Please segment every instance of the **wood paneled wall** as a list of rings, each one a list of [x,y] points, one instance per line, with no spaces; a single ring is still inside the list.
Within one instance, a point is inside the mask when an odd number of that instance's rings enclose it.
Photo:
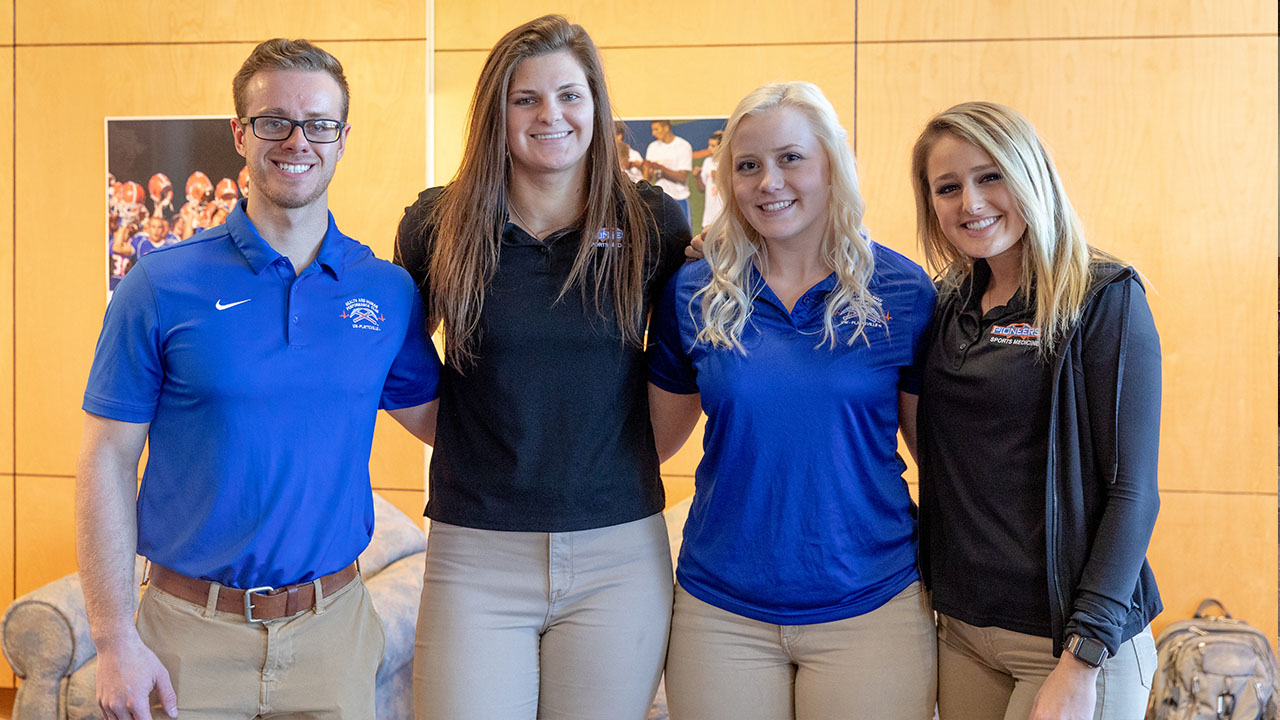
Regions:
[[[349,147],[332,184],[331,206],[340,228],[389,258],[396,225],[411,189],[422,187],[426,177],[427,4],[422,0],[370,0],[359,5],[322,0],[302,6],[233,0],[215,5],[129,0],[118,2],[7,0],[0,2],[0,279],[0,478],[0,605],[75,569],[73,538],[74,469],[82,424],[81,397],[106,302],[103,253],[104,116],[231,115],[231,79],[255,43],[272,36],[308,37],[342,60],[352,89]],[[372,465],[375,486],[409,514],[420,515],[423,501],[422,445],[384,417],[379,420]],[[13,683],[7,667],[0,664],[0,685]]]
[[[907,170],[910,144],[929,115],[958,101],[984,97],[1026,112],[1047,139],[1094,243],[1136,264],[1146,275],[1164,346],[1165,391],[1161,477],[1164,504],[1150,554],[1168,608],[1156,627],[1188,614],[1202,595],[1214,595],[1275,638],[1277,626],[1276,418],[1276,339],[1268,311],[1278,289],[1269,268],[1277,240],[1277,11],[1269,1],[1090,0],[1069,4],[966,0],[940,5],[873,0],[813,0],[781,8],[752,0],[617,6],[590,1],[436,1],[434,28],[427,28],[430,0],[372,0],[359,6],[322,0],[298,9],[236,0],[212,7],[139,0],[116,2],[0,0],[0,300],[0,542],[0,604],[74,569],[72,505],[74,465],[81,423],[80,398],[105,304],[102,253],[103,116],[230,114],[229,79],[255,42],[276,35],[314,38],[344,61],[351,81],[353,134],[330,198],[342,228],[388,257],[397,218],[425,181],[428,132],[434,134],[435,181],[446,181],[458,164],[465,110],[486,51],[503,32],[540,12],[560,11],[588,28],[602,50],[618,115],[727,115],[742,95],[763,81],[806,78],[824,88],[854,138],[869,208],[867,222],[877,240],[919,259]],[[380,420],[372,465],[375,486],[410,514],[421,512],[423,461],[418,443]],[[696,440],[663,468],[672,502],[688,495],[700,449]],[[427,118],[427,67],[434,62],[434,115]]]
[[[487,50],[506,30],[543,12],[561,12],[587,28],[602,51],[616,114],[624,117],[727,115],[746,92],[762,82],[801,78],[821,85],[854,138],[868,210],[866,222],[877,240],[919,260],[908,157],[915,138],[930,115],[960,101],[987,98],[1022,110],[1046,137],[1092,242],[1134,264],[1144,273],[1163,344],[1165,376],[1161,466],[1162,512],[1149,554],[1167,606],[1155,628],[1190,614],[1201,597],[1212,594],[1274,638],[1277,628],[1276,336],[1269,313],[1278,288],[1269,267],[1277,242],[1277,12],[1274,2],[1090,0],[1072,4],[965,0],[945,4],[863,0],[816,0],[788,5],[719,1],[637,6],[628,14],[590,0],[473,3],[442,0],[436,3],[436,181],[446,182],[458,164],[466,107]],[[671,503],[688,495],[701,449],[696,438],[663,468]]]

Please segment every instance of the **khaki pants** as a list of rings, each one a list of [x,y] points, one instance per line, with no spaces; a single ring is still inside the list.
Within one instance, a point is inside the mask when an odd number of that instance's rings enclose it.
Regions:
[[[375,716],[375,676],[384,651],[385,637],[370,595],[358,578],[331,596],[321,598],[315,607],[292,616],[262,623],[248,623],[243,616],[196,605],[149,586],[141,600],[136,624],[142,639],[167,669],[176,692],[180,720],[298,719],[317,720],[373,720]],[[151,712],[156,719],[168,718],[156,703]]]
[[[416,717],[421,720],[636,720],[645,718],[660,679],[672,607],[672,573],[668,536],[661,513],[641,520],[597,529],[558,533],[514,532],[474,529],[433,522],[430,530],[413,670]]]
[[[1052,655],[1052,640],[995,627],[977,627],[938,613],[939,713],[941,720],[1025,720],[1029,717],[1035,695],[1059,660]],[[1157,661],[1153,638],[1149,627],[1119,647],[1116,656],[1106,662],[1098,675],[1094,720],[1131,720],[1143,718]]]
[[[805,625],[775,625],[746,618],[702,602],[677,586],[666,675],[669,710],[673,720],[930,720],[934,713],[936,669],[935,631],[932,611],[917,581],[882,606],[863,615],[839,621]]]

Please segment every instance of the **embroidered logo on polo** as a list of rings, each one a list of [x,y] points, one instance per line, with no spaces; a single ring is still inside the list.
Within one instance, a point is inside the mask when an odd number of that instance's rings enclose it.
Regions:
[[[594,243],[596,247],[613,247],[618,248],[622,246],[623,231],[619,228],[601,228],[598,233],[597,239]]]
[[[249,302],[252,298],[224,304],[219,298],[215,304],[215,308],[219,311],[229,309]]]
[[[1041,334],[1041,330],[1028,323],[1013,323],[1008,325],[996,325],[991,328],[989,335],[989,342],[996,344],[1034,346],[1038,345]]]
[[[835,319],[837,325],[854,324],[858,322],[860,315],[855,309],[846,309],[839,314]],[[864,331],[875,328],[883,328],[887,327],[887,322],[893,319],[891,315],[887,313],[881,317],[877,317],[869,318],[864,326]]]
[[[376,302],[363,298],[354,298],[346,302],[340,317],[351,320],[353,329],[381,331],[381,324],[386,321]]]

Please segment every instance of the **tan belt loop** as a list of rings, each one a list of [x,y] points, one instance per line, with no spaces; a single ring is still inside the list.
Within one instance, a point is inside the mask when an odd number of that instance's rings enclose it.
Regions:
[[[206,605],[204,611],[204,617],[209,618],[214,617],[217,610],[217,604],[220,590],[222,586],[216,582],[210,582],[209,590]]]
[[[149,558],[144,558],[144,566],[141,580],[139,585],[140,589],[146,587],[149,583],[152,564]]]
[[[314,613],[318,615],[324,612],[324,608],[322,605],[322,601],[324,598],[324,593],[320,577],[312,581],[314,589],[314,603],[313,605]]]

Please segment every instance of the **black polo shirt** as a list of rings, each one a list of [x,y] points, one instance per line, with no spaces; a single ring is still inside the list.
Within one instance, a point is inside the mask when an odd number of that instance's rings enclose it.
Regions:
[[[992,626],[1044,637],[1051,636],[1046,557],[1046,476],[1052,368],[1038,354],[1039,331],[1034,325],[1034,308],[1020,289],[1006,305],[982,313],[980,303],[990,277],[988,264],[977,260],[970,283],[940,299],[924,368],[920,423],[928,423],[929,432],[922,434],[922,481],[931,483],[936,501],[929,553],[934,608],[980,628]]]
[[[431,462],[426,515],[434,520],[473,528],[514,531],[563,532],[602,527],[640,519],[663,510],[664,496],[649,418],[646,368],[642,348],[625,344],[607,298],[603,318],[576,288],[559,297],[577,254],[581,228],[564,228],[540,242],[510,221],[503,228],[497,272],[486,290],[475,350],[478,359],[462,373],[448,366],[442,371],[436,441]],[[682,209],[660,190],[640,182],[641,196],[651,210],[658,226],[648,237],[648,278],[645,285],[645,314],[669,277],[680,266],[690,234]],[[433,238],[420,230],[441,189],[425,190],[400,223],[396,261],[413,275],[430,310],[430,278],[425,273]],[[610,252],[612,238],[597,240],[597,252]]]

